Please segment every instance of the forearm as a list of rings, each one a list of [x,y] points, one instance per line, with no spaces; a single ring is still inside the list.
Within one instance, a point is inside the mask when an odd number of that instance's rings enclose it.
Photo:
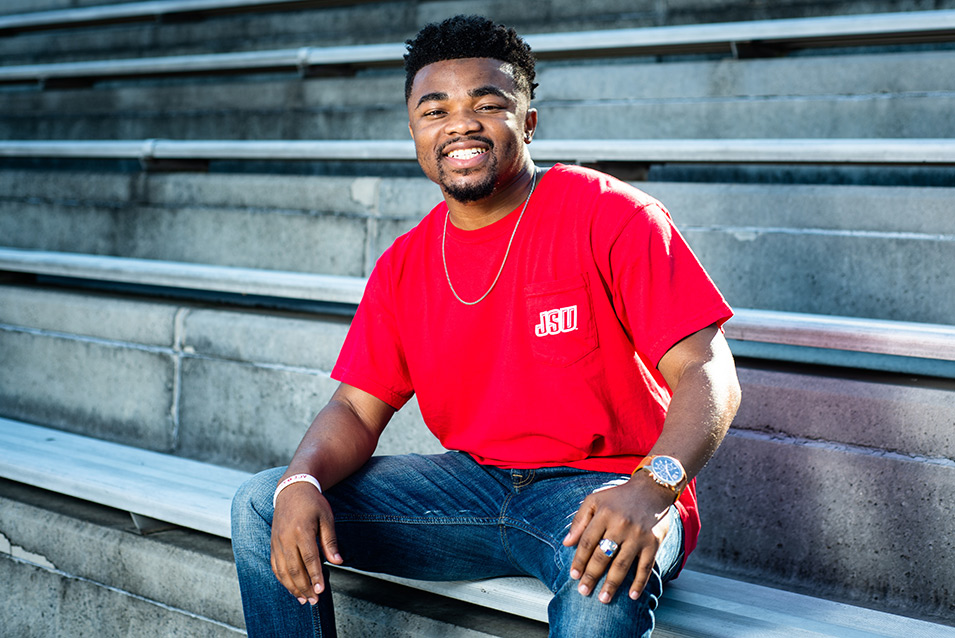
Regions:
[[[689,478],[695,477],[716,451],[731,424],[740,403],[740,389],[732,356],[721,334],[715,334],[712,338],[699,340],[697,347],[702,350],[697,356],[681,360],[678,365],[666,369],[665,374],[671,384],[673,394],[662,432],[650,453],[671,455],[681,461]]]
[[[381,431],[391,415],[391,410],[385,406],[376,406],[371,410],[358,405],[349,398],[349,388],[340,388],[328,403],[318,414],[304,436],[292,458],[285,476],[301,473],[306,473],[316,477],[324,488],[331,487],[357,470],[370,458],[376,447]]]

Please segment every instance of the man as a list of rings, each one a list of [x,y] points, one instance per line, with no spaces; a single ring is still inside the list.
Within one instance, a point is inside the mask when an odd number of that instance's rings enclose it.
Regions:
[[[671,223],[663,207],[644,193],[596,171],[558,165],[543,173],[534,166],[528,151],[539,117],[530,104],[535,85],[534,56],[515,32],[479,17],[458,17],[425,28],[408,44],[406,96],[411,132],[423,172],[439,185],[445,198],[416,228],[399,238],[377,263],[332,375],[342,384],[313,422],[288,467],[261,473],[240,490],[233,507],[233,539],[249,636],[335,635],[324,561],[419,579],[450,580],[529,574],[541,579],[555,594],[549,608],[550,636],[650,636],[655,606],[665,581],[675,576],[696,542],[699,525],[693,479],[718,446],[735,413],[740,395],[734,364],[719,327],[732,313]],[[384,426],[415,393],[425,422],[450,452],[433,456],[371,457]]]

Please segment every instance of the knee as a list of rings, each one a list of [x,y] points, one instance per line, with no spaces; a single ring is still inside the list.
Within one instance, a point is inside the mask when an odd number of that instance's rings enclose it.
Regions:
[[[655,623],[655,612],[660,594],[659,580],[655,572],[648,586],[637,600],[631,599],[628,594],[629,581],[617,591],[613,599],[608,603],[600,602],[596,595],[583,596],[577,591],[578,582],[570,578],[557,592],[547,608],[551,636],[559,638],[597,635],[607,638],[639,637],[649,638]],[[604,582],[602,578],[595,591],[599,591]]]

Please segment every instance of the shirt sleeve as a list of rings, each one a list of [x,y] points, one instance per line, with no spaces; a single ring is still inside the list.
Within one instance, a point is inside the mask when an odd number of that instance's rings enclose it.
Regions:
[[[637,351],[643,353],[655,366],[671,347],[684,338],[712,324],[721,325],[733,315],[731,309],[682,236],[672,222],[668,213],[658,202],[648,201],[639,206],[622,228],[611,248],[610,263],[613,274],[612,287],[615,308]]]
[[[331,374],[332,378],[365,391],[398,410],[412,397],[414,392],[402,346],[388,276],[389,269],[386,262],[388,252],[373,270],[335,366]]]

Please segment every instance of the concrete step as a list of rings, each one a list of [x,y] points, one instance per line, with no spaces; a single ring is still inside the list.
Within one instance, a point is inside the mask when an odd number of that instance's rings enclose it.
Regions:
[[[15,483],[0,480],[0,574],[9,591],[0,601],[5,635],[22,637],[98,635],[107,638],[134,635],[146,625],[151,636],[237,636],[246,634],[229,540],[175,528],[143,535],[136,533],[128,514]],[[482,638],[496,636],[547,636],[547,625],[431,595],[345,571],[334,574],[336,612],[340,636],[358,638],[379,634],[407,638],[429,637]]]
[[[185,15],[160,20],[27,32],[0,39],[0,60],[11,64],[143,56],[225,52],[306,46],[404,41],[420,28],[415,2],[351,2],[344,0],[310,8],[285,10],[267,9],[251,12],[198,17]]]
[[[251,471],[287,463],[308,425],[338,385],[329,376],[348,327],[344,318],[206,308],[196,305],[123,298],[112,295],[41,290],[18,286],[0,286],[0,347],[5,363],[0,369],[0,415],[71,430],[81,426],[83,434]],[[401,411],[379,442],[378,454],[444,450],[421,422],[415,401]]]
[[[191,532],[172,530],[146,537],[136,534],[128,514],[2,480],[0,487],[0,534],[4,547],[0,554],[0,567],[8,591],[0,603],[6,636],[124,636],[136,633],[135,626],[150,627],[151,636],[181,635],[244,636],[244,625],[229,541]]]
[[[878,318],[951,323],[955,307],[944,302],[952,266],[955,262],[955,230],[946,211],[955,192],[947,188],[884,187],[854,186],[690,184],[650,182],[638,185],[667,204],[677,224],[712,277],[734,306]],[[920,215],[904,215],[898,211],[920,209]]]
[[[0,172],[0,236],[8,247],[367,277],[378,257],[396,237],[410,228],[441,198],[437,188],[424,178],[359,178],[253,174],[126,173],[12,170]],[[853,186],[650,182],[635,183],[665,203],[682,231],[733,306],[947,324],[955,313],[955,300],[948,294],[950,273],[955,263],[955,222],[949,213],[952,188],[899,186]],[[898,214],[905,210],[919,210],[919,215]]]
[[[700,478],[704,533],[692,563],[698,569],[728,568],[735,576],[779,584],[795,584],[796,590],[881,609],[892,609],[955,622],[951,600],[945,601],[944,584],[953,578],[938,557],[951,549],[951,518],[947,501],[955,483],[952,426],[955,421],[955,387],[951,382],[829,370],[770,368],[742,363],[740,373],[744,399],[732,430]],[[907,597],[924,586],[917,603]]]
[[[538,138],[611,137],[645,138],[848,137],[955,137],[955,126],[948,117],[955,92],[955,57],[949,52],[925,51],[902,53],[806,56],[769,60],[721,60],[657,63],[647,60],[637,63],[541,63],[537,107],[541,113]],[[181,79],[113,84],[83,89],[16,90],[0,92],[0,134],[9,139],[114,139],[159,138],[182,139],[407,139],[407,115],[402,95],[403,72],[397,69],[344,78],[299,78],[293,74],[262,77]]]
[[[411,228],[441,197],[436,186],[424,179],[341,178],[269,175],[129,174],[3,171],[0,178],[8,197],[0,197],[0,233],[6,246],[250,267],[366,277],[377,259],[395,237]]]
[[[363,42],[399,42],[413,35],[423,24],[459,13],[485,14],[517,28],[520,33],[540,33],[622,27],[639,27],[867,13],[909,10],[911,5],[895,0],[854,0],[833,4],[807,3],[794,0],[755,5],[748,0],[726,2],[695,0],[676,4],[642,1],[597,0],[583,4],[551,0],[547,2],[502,4],[493,0],[470,0],[463,2],[342,2],[302,9],[272,10],[213,16],[198,20],[182,17],[172,20],[87,27],[81,29],[28,32],[0,40],[0,58],[5,64],[183,53],[201,53],[323,44],[347,44]],[[0,8],[3,14],[117,3],[110,1],[10,0]],[[938,0],[931,5],[935,9],[955,8],[951,0]],[[59,37],[66,31],[71,37]]]

